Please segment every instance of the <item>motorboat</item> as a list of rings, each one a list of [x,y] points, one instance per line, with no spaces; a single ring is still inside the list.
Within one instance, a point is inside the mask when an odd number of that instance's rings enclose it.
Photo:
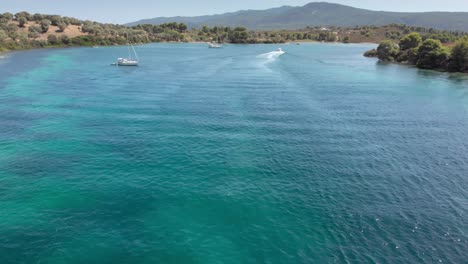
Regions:
[[[129,58],[118,58],[117,62],[117,66],[138,66],[138,60],[136,60]]]
[[[208,43],[209,46],[207,47],[212,48],[222,48],[222,45],[218,43]]]

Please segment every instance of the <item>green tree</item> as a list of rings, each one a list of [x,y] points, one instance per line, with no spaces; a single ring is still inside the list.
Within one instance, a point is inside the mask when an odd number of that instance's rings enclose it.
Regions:
[[[418,63],[417,62],[419,58],[419,51],[418,47],[414,47],[416,48],[409,49],[406,51],[405,51],[407,58],[406,62],[407,60],[410,64],[414,65]]]
[[[57,25],[59,29],[58,28],[58,32],[64,32],[67,27],[67,24],[63,23],[65,22],[61,22]]]
[[[381,42],[377,49],[377,57],[382,61],[395,61],[396,57],[398,56],[399,50],[398,46],[394,43],[392,41],[386,40],[382,42]]]
[[[235,43],[247,43],[248,41],[249,35],[247,31],[241,30],[236,30],[231,34],[230,35],[230,42]]]
[[[420,34],[415,32],[414,32],[407,35],[400,39],[399,45],[401,50],[405,51],[410,49],[419,47],[420,46],[422,42],[422,38]]]
[[[42,28],[39,26],[35,25],[31,25],[28,29],[29,32],[33,32],[40,33],[42,32]]]
[[[28,34],[25,32],[23,31],[22,31],[18,32],[18,34],[17,38],[20,42],[21,44],[26,45],[28,44]]]
[[[16,33],[17,31],[17,26],[13,24],[8,24],[5,29],[8,33],[8,34],[12,33]]]
[[[19,20],[19,18],[23,17],[28,21],[32,21],[33,17],[30,13],[26,12],[22,11],[24,12],[20,12],[15,14],[15,18]]]
[[[4,30],[0,29],[0,42],[4,41],[8,36],[5,32]]]
[[[466,37],[456,43],[452,50],[451,55],[451,60],[450,69],[451,71],[464,72],[468,72],[468,37]]]
[[[344,43],[350,43],[350,41],[349,36],[345,36],[342,41]]]
[[[86,21],[83,25],[81,29],[82,32],[84,33],[88,33],[93,34],[94,32],[94,27],[93,23],[89,22],[91,21]]]
[[[13,31],[8,31],[8,35],[10,39],[11,37],[11,39],[16,41],[18,39],[19,35],[17,30]]]
[[[3,18],[9,21],[13,19],[14,17],[15,16],[11,13],[8,12],[4,13],[1,15],[0,14],[1,18]]]
[[[44,18],[45,17],[41,14],[36,13],[36,14],[33,15],[33,21],[39,22],[43,20]]]
[[[4,28],[8,23],[10,21],[5,18],[1,17],[1,14],[0,17],[0,28]]]
[[[49,21],[50,20],[52,25],[54,26],[58,26],[60,22],[61,24],[63,21],[61,16],[55,15],[53,15],[49,17]]]
[[[41,30],[42,33],[47,33],[49,29],[49,27],[51,23],[49,20],[45,19],[40,22]]]
[[[18,19],[19,27],[25,27],[25,23],[26,24],[28,20],[24,17],[21,17]]]
[[[49,35],[47,39],[49,43],[49,44],[53,45],[57,45],[58,43],[58,39],[56,35],[52,34],[50,35]]]
[[[417,66],[424,69],[431,69],[444,68],[447,62],[449,57],[449,53],[439,40],[427,39],[422,44],[418,49],[418,56],[419,58],[417,62]]]
[[[376,49],[371,49],[373,50],[366,51],[364,54],[365,57],[378,57],[378,53]]]
[[[247,28],[243,27],[237,27],[233,30],[236,31],[247,31]]]
[[[181,33],[186,32],[188,27],[187,26],[186,24],[182,23],[181,22],[178,26],[178,31]]]
[[[41,37],[39,36],[41,35],[37,32],[35,31],[31,31],[28,33],[28,37],[34,39]]]
[[[70,39],[67,35],[63,35],[62,37],[61,35],[61,39],[60,37],[62,43],[66,45],[70,44],[71,40]]]

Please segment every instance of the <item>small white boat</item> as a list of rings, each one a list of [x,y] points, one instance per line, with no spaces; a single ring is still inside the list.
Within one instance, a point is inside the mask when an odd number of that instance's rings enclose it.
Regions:
[[[131,59],[127,58],[118,58],[117,63],[115,63],[119,66],[138,66],[138,61],[136,60]]]
[[[222,48],[222,45],[217,43],[207,43],[210,45],[207,47],[212,48]]]
[[[286,53],[281,49],[283,48],[278,48],[277,52],[279,53],[283,53],[281,54]]]

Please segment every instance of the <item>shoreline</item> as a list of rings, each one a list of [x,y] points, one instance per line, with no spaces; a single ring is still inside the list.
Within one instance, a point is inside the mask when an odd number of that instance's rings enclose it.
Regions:
[[[300,41],[289,42],[279,43],[223,43],[223,45],[295,45],[296,43],[305,44],[335,44],[352,45],[356,45],[360,44],[365,45],[378,45],[378,43],[366,42],[347,43],[339,42],[332,42],[310,41],[306,41],[302,40]],[[126,44],[115,44],[113,45],[88,45],[66,46],[52,46],[28,48],[21,49],[7,50],[0,50],[0,54],[15,52],[33,50],[52,49],[83,48],[93,48],[94,46],[101,47],[111,47],[126,46]],[[184,42],[176,41],[162,41],[158,42],[153,42],[133,44],[136,46],[151,44],[207,44],[210,42],[200,41],[188,41]]]
[[[376,57],[372,57],[362,56],[368,59],[375,59],[377,63],[387,64],[391,65],[404,66],[409,68],[413,68],[417,70],[431,72],[443,73],[451,75],[460,75],[464,77],[468,77],[468,72],[452,72],[447,70],[441,69],[428,69],[420,68],[415,65],[407,63],[402,62],[390,61],[382,61],[380,60]]]

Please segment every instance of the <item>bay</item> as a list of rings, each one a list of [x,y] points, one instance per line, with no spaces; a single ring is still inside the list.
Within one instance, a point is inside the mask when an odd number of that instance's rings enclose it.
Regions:
[[[299,45],[227,45],[222,49],[208,49],[205,44],[153,44],[135,47],[141,58],[141,65],[135,68],[115,67],[109,65],[127,52],[125,47],[56,49],[9,53],[0,58],[0,258],[6,263],[465,263],[468,246],[468,80],[466,76],[426,71],[399,65],[381,63],[361,56],[374,45],[312,44]],[[280,47],[286,54],[270,53]]]

